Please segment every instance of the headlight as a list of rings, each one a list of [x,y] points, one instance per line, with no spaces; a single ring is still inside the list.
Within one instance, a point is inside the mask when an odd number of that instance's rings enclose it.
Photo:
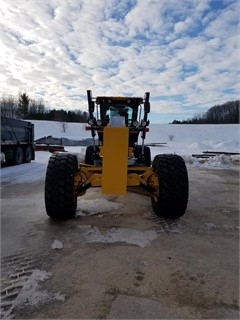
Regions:
[[[97,125],[100,126],[102,125],[102,121],[101,120],[97,120]]]
[[[134,121],[133,124],[134,127],[137,127],[139,123],[137,122],[139,121]]]
[[[90,126],[94,125],[94,119],[90,119],[88,123],[90,124],[88,125],[92,125]]]
[[[146,121],[142,120],[141,122],[141,126],[145,127],[147,125]]]

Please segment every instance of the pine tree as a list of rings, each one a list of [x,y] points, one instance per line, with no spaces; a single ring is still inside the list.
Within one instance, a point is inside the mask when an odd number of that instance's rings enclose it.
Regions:
[[[30,100],[27,94],[25,93],[21,94],[20,94],[19,98],[18,107],[18,116],[21,118],[26,119],[28,118],[29,110],[29,104]]]

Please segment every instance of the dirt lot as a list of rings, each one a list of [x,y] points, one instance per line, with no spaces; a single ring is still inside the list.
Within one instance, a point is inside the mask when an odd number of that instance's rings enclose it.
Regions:
[[[225,170],[197,168],[189,167],[190,188],[190,196],[187,212],[181,219],[173,222],[157,218],[152,212],[150,198],[128,192],[127,196],[102,196],[98,189],[89,190],[86,195],[78,200],[78,218],[64,222],[52,221],[46,216],[43,199],[43,181],[22,186],[2,186],[2,288],[3,318],[30,319],[152,319],[174,318],[183,319],[203,318],[208,319],[239,319],[239,168]],[[5,287],[21,282],[20,286],[6,292]],[[59,249],[54,250],[51,245],[58,239]],[[17,292],[11,298],[9,292]]]

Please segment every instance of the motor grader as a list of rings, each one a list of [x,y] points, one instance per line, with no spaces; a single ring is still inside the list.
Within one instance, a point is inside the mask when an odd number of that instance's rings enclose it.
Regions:
[[[149,124],[148,115],[150,111],[150,93],[146,92],[144,98],[136,97],[101,96],[93,98],[91,90],[87,90],[89,118],[87,129],[91,132],[92,144],[86,148],[85,161],[79,162],[76,154],[68,153],[56,153],[51,156],[48,163],[45,182],[45,204],[47,215],[54,219],[65,219],[72,218],[76,215],[77,198],[84,195],[90,187],[100,187],[102,193],[120,195],[131,191],[150,196],[153,210],[158,216],[170,219],[175,219],[180,217],[185,213],[188,200],[188,176],[186,166],[182,158],[174,154],[157,154],[151,162],[151,149],[145,145],[146,134],[149,130]]]

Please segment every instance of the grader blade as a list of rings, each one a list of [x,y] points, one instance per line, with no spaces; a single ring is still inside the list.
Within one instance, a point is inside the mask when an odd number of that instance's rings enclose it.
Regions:
[[[104,127],[104,145],[102,149],[103,160],[102,179],[102,194],[125,194],[127,191],[127,178],[128,156],[128,145],[129,129],[126,127]]]

